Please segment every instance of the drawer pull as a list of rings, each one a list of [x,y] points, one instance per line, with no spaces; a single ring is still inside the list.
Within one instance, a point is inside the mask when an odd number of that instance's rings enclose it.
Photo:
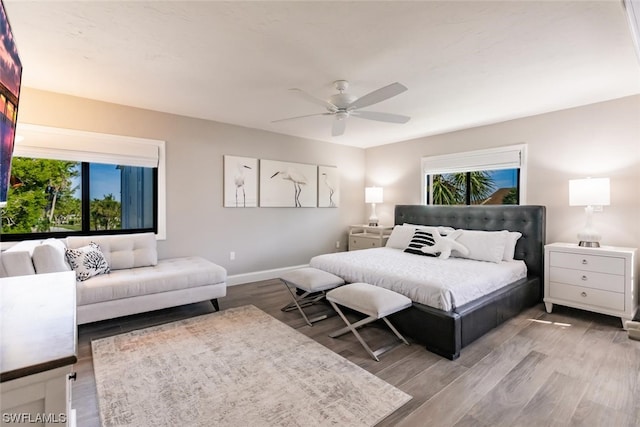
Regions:
[[[587,293],[585,292],[581,292],[581,296],[583,297],[587,297]]]
[[[584,274],[581,278],[581,280],[586,281],[588,280],[588,277],[585,275]]]
[[[589,262],[585,259],[583,259],[582,262],[583,265],[587,265],[588,263]]]

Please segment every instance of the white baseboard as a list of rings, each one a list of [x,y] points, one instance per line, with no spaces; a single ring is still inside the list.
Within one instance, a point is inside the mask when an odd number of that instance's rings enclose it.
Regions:
[[[307,264],[303,265],[293,266],[253,272],[231,275],[227,277],[227,286],[231,286],[258,281],[267,280],[278,278],[285,272],[301,268],[307,267],[310,265]]]

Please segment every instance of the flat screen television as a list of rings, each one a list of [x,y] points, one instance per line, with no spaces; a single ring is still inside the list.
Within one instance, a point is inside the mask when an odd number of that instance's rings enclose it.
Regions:
[[[6,205],[8,189],[11,181],[11,161],[14,147],[22,71],[22,66],[14,40],[3,2],[0,0],[0,144],[0,208]]]

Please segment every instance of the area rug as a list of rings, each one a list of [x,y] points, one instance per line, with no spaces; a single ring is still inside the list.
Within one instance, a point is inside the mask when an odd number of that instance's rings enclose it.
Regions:
[[[411,399],[410,396],[253,306],[245,306],[92,341],[93,361],[102,426],[369,426],[373,426]]]

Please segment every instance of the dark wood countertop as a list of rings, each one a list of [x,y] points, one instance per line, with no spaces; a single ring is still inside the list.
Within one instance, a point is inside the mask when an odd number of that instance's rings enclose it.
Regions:
[[[75,273],[65,272],[4,278],[0,278],[0,382],[7,381],[73,364],[77,361],[76,289]]]

